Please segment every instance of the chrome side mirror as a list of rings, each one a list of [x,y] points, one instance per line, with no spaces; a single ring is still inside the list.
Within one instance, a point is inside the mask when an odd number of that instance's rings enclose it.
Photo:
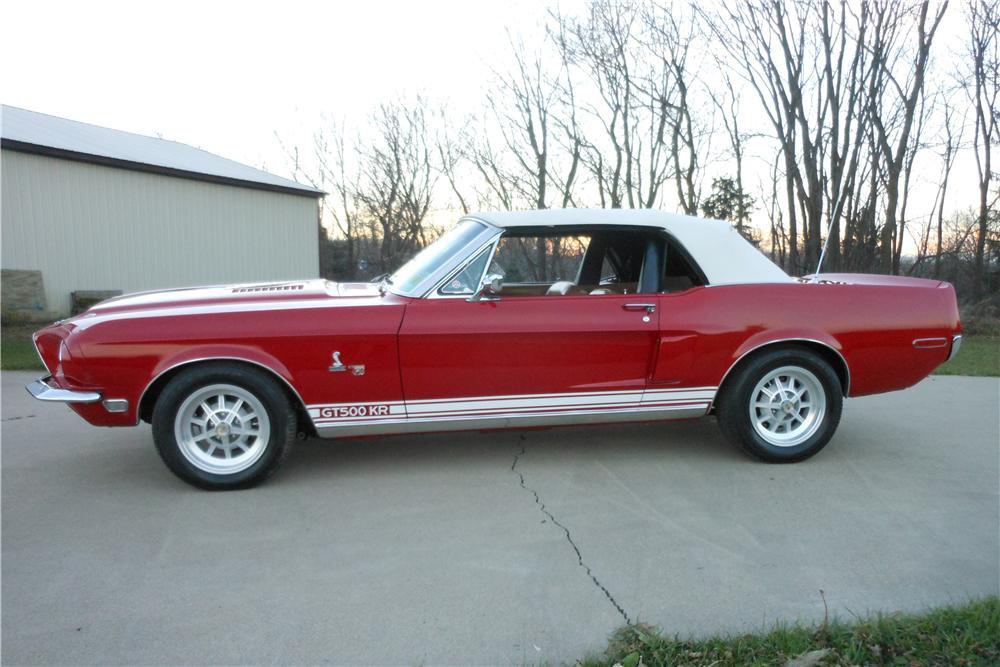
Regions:
[[[467,300],[471,302],[486,301],[498,301],[503,287],[503,276],[499,274],[488,274],[483,280],[478,291]]]

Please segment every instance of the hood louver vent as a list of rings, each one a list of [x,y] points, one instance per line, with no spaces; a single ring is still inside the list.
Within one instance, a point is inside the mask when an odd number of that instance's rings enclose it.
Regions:
[[[304,285],[300,283],[283,283],[279,284],[262,285],[246,287],[237,287],[232,290],[233,293],[248,293],[271,292],[279,292],[300,290],[304,289]]]

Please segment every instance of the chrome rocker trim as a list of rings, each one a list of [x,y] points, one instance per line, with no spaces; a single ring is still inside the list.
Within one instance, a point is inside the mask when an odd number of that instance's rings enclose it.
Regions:
[[[97,392],[68,390],[52,386],[48,382],[52,376],[46,376],[35,380],[25,386],[26,390],[36,399],[49,402],[78,403],[92,403],[101,400],[101,394]]]
[[[489,430],[521,427],[575,425],[643,421],[655,421],[704,417],[710,404],[706,401],[695,405],[644,408],[640,406],[629,409],[616,409],[604,411],[586,411],[535,413],[509,413],[485,416],[436,417],[356,422],[316,427],[317,436],[325,438],[470,430]]]

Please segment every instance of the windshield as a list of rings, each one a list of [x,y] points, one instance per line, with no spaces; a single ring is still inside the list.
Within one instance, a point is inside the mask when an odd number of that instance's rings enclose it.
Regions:
[[[478,222],[467,220],[457,225],[421,251],[388,278],[393,291],[405,294],[412,292],[419,284],[435,272],[457,252],[474,239],[482,232],[485,226]]]

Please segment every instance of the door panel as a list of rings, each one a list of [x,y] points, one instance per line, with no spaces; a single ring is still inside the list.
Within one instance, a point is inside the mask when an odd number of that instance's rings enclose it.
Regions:
[[[494,301],[469,302],[464,299],[424,299],[408,305],[399,337],[401,371],[408,418],[458,411],[469,413],[503,410],[519,412],[529,410],[597,409],[611,405],[624,406],[638,404],[649,373],[657,336],[656,314],[624,310],[623,305],[649,301],[640,295],[578,296],[509,297]],[[492,399],[459,403],[448,399],[492,397]]]

